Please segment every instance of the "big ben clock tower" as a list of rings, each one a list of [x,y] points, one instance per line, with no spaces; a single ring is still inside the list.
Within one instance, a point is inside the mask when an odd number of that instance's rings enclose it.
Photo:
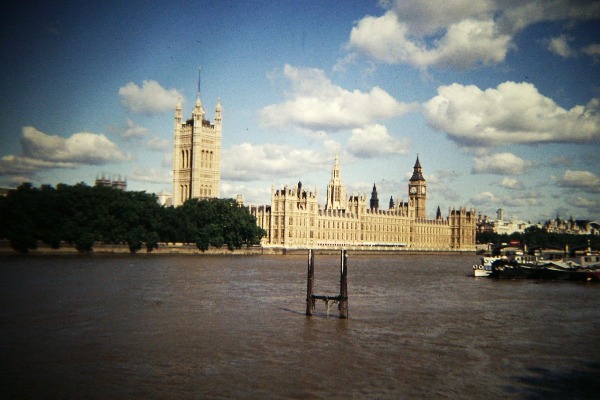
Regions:
[[[417,155],[416,162],[413,169],[413,174],[409,181],[408,190],[409,188],[409,199],[413,201],[415,205],[415,219],[426,219],[426,182],[422,174],[422,169]]]

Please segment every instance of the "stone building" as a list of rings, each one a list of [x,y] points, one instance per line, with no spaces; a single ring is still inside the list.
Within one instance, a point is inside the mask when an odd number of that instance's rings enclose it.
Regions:
[[[126,179],[119,176],[115,178],[111,178],[106,176],[103,174],[97,177],[95,181],[95,187],[110,187],[121,190],[126,191],[127,189],[127,183]]]
[[[468,210],[464,208],[450,210],[447,218],[443,218],[439,209],[435,219],[429,220],[426,217],[427,188],[418,156],[408,186],[408,201],[395,202],[391,197],[387,211],[380,209],[375,184],[369,200],[364,194],[347,196],[340,172],[339,161],[336,156],[327,190],[326,203],[323,209],[318,203],[318,191],[305,190],[300,182],[295,186],[286,186],[278,190],[273,187],[271,191],[271,204],[266,206],[249,207],[251,214],[256,217],[258,225],[266,230],[267,234],[261,244],[266,247],[297,248],[331,248],[342,247],[351,248],[428,250],[433,251],[475,251],[476,217],[475,209]]]
[[[222,109],[220,100],[217,102],[213,124],[207,118],[200,99],[199,91],[192,114],[192,118],[182,123],[182,106],[181,101],[177,104],[175,112],[174,131],[173,176],[173,206],[179,206],[192,197],[203,199],[219,197],[220,185],[220,171],[222,136]]]
[[[541,228],[550,233],[558,233],[592,235],[600,235],[600,221],[580,220],[576,220],[571,216],[569,220],[562,219],[557,215],[556,219],[546,221]]]

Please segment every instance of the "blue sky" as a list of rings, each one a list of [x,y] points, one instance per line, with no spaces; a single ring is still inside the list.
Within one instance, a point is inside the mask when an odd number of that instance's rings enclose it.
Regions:
[[[181,97],[185,116],[190,117],[197,90],[198,68],[202,68],[201,99],[211,121],[219,97],[223,107],[222,197],[244,196],[245,204],[269,204],[271,188],[302,181],[305,188],[317,189],[322,204],[336,153],[340,157],[341,173],[349,193],[370,193],[375,182],[381,202],[407,198],[407,184],[418,153],[428,185],[428,215],[432,218],[438,205],[445,215],[449,207],[470,206],[491,217],[502,207],[506,216],[536,222],[556,217],[600,220],[600,1],[477,1],[428,2],[412,1],[177,1],[56,1],[43,4],[31,1],[10,1],[1,25],[0,106],[0,187],[14,187],[26,180],[36,185],[85,182],[92,185],[98,175],[126,177],[129,190],[171,191],[174,106]]]

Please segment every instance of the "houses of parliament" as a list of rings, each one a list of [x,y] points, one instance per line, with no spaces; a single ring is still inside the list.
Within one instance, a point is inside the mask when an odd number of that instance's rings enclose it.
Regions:
[[[335,158],[326,195],[326,203],[324,209],[318,202],[318,191],[305,190],[300,182],[295,186],[286,186],[276,190],[272,186],[270,206],[248,206],[249,212],[256,218],[257,224],[268,233],[261,241],[261,246],[286,249],[305,248],[337,248],[404,249],[432,251],[475,251],[475,239],[477,218],[473,209],[450,209],[446,218],[442,217],[439,207],[435,219],[426,219],[427,185],[422,173],[422,168],[418,156],[408,186],[408,201],[394,201],[391,197],[387,209],[380,207],[377,190],[374,184],[370,199],[364,194],[348,196],[341,175],[339,159]],[[220,99],[216,105],[214,123],[207,120],[198,89],[198,96],[190,119],[183,121],[181,101],[176,105],[174,123],[173,183],[173,205],[178,206],[191,198],[207,199],[220,197],[220,174],[222,131],[222,110]],[[240,195],[237,203],[242,204]]]
[[[270,206],[248,207],[257,222],[267,233],[261,242],[264,247],[299,248],[344,248],[367,249],[403,249],[419,251],[475,251],[477,215],[474,209],[451,209],[444,219],[438,206],[436,219],[426,219],[427,185],[422,173],[422,169],[418,156],[408,186],[408,201],[395,201],[391,197],[387,209],[380,208],[376,186],[374,184],[370,199],[364,194],[348,196],[341,177],[339,160],[336,156],[327,190],[325,208],[318,204],[318,191],[305,190],[300,182],[295,186],[286,186],[277,190],[272,186]]]

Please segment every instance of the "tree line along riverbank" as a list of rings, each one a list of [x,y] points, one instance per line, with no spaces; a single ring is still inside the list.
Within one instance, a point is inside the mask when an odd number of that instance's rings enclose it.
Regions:
[[[143,192],[127,191],[101,186],[90,187],[82,183],[74,185],[59,184],[55,187],[46,185],[36,188],[26,182],[0,199],[0,239],[5,239],[13,250],[24,253],[37,249],[39,245],[57,250],[66,245],[80,252],[91,252],[98,243],[104,246],[127,246],[129,252],[135,253],[145,247],[147,251],[154,251],[160,243],[183,243],[194,244],[200,252],[211,248],[232,250],[257,244],[265,233],[263,229],[257,226],[254,217],[232,199],[191,199],[178,208],[158,205],[156,195]]]
[[[82,183],[74,185],[59,184],[55,187],[46,185],[36,188],[26,182],[0,199],[0,252],[15,251],[25,253],[32,251],[58,253],[87,252],[95,251],[108,253],[137,252],[144,249],[148,252],[189,254],[200,252],[221,253],[238,249],[241,254],[278,254],[294,252],[290,250],[262,248],[258,245],[265,232],[245,208],[239,207],[233,199],[188,200],[185,204],[177,208],[158,205],[155,195],[143,192],[127,191],[101,186],[90,187]],[[549,233],[537,227],[529,227],[525,232],[501,235],[491,232],[477,233],[477,243],[500,247],[505,243],[517,242],[530,248],[558,249],[563,250],[567,247],[572,252],[590,247],[594,250],[600,249],[600,236]],[[402,249],[397,252],[404,254],[419,249]]]

